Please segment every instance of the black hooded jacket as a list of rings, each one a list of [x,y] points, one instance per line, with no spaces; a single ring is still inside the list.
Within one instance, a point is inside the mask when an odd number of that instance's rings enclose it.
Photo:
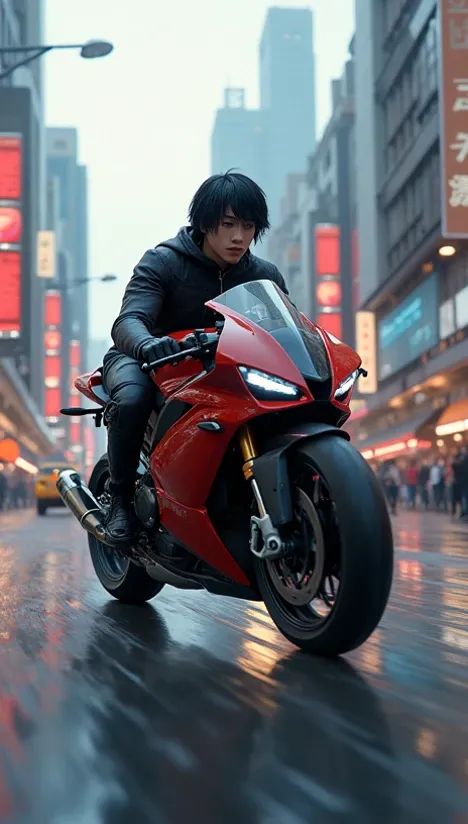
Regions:
[[[194,240],[192,230],[184,227],[174,239],[169,240],[146,252],[136,267],[125,292],[120,313],[112,328],[112,336],[115,346],[110,349],[105,357],[106,363],[121,352],[137,360],[142,360],[141,347],[153,337],[206,326],[208,318],[205,303],[228,289],[246,282],[265,279],[273,281],[287,294],[285,282],[277,267],[247,252],[237,264],[224,271],[220,270],[217,264],[203,253]]]

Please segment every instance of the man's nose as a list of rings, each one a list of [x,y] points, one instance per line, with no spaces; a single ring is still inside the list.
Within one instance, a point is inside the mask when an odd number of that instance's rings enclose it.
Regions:
[[[240,226],[236,226],[233,231],[232,240],[234,242],[240,244],[242,244],[243,240],[243,234],[242,227]]]

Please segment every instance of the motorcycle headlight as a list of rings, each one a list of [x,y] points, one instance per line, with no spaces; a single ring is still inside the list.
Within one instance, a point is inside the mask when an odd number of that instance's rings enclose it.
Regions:
[[[300,388],[294,384],[277,377],[249,367],[240,366],[239,370],[252,395],[259,400],[270,400],[270,401],[287,399],[294,400],[299,398],[302,394]]]
[[[336,400],[340,401],[345,399],[345,398],[353,387],[356,381],[361,375],[361,370],[357,369],[343,381],[339,385],[335,392],[334,396]]]

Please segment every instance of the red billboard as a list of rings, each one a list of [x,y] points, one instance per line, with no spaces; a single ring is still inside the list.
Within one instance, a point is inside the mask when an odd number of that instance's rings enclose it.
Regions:
[[[61,359],[60,355],[46,355],[44,364],[45,378],[45,386],[49,388],[55,388],[60,385],[61,371]]]
[[[340,279],[340,228],[335,225],[316,225],[315,234],[315,273],[316,277],[315,292],[316,320],[319,325],[338,338],[342,338],[342,291]]]
[[[22,193],[22,141],[20,136],[2,133],[0,136],[0,200],[7,200],[20,201]]]
[[[5,338],[19,337],[21,327],[21,252],[0,250],[0,337]]]
[[[58,418],[60,414],[61,402],[61,391],[60,387],[45,387],[45,418]]]
[[[61,301],[61,294],[57,291],[47,291],[45,298],[45,323],[46,327],[59,327],[61,323],[61,312],[62,308]]]
[[[71,367],[75,367],[78,371],[81,365],[81,361],[80,342],[77,340],[71,340],[70,343],[69,358]]]
[[[340,272],[340,230],[338,226],[324,224],[316,227],[315,239],[316,253],[316,275],[321,276],[339,276]]]
[[[21,240],[22,222],[22,218],[20,209],[11,207],[0,206],[0,243],[16,244],[20,244]]]
[[[468,76],[467,68],[468,54],[468,0],[439,0],[440,38],[440,111],[442,201],[441,205],[442,217],[442,234],[448,238],[464,238],[468,237]]]
[[[52,354],[59,353],[61,346],[61,334],[59,331],[51,330],[46,330],[44,334],[44,347],[46,354]]]

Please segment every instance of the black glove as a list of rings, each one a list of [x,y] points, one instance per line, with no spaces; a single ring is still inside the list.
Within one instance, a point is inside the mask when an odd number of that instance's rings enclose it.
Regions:
[[[141,357],[144,362],[150,363],[172,355],[177,355],[182,351],[196,346],[196,339],[192,334],[180,342],[173,338],[168,336],[158,338],[154,338],[143,345],[141,349]]]

